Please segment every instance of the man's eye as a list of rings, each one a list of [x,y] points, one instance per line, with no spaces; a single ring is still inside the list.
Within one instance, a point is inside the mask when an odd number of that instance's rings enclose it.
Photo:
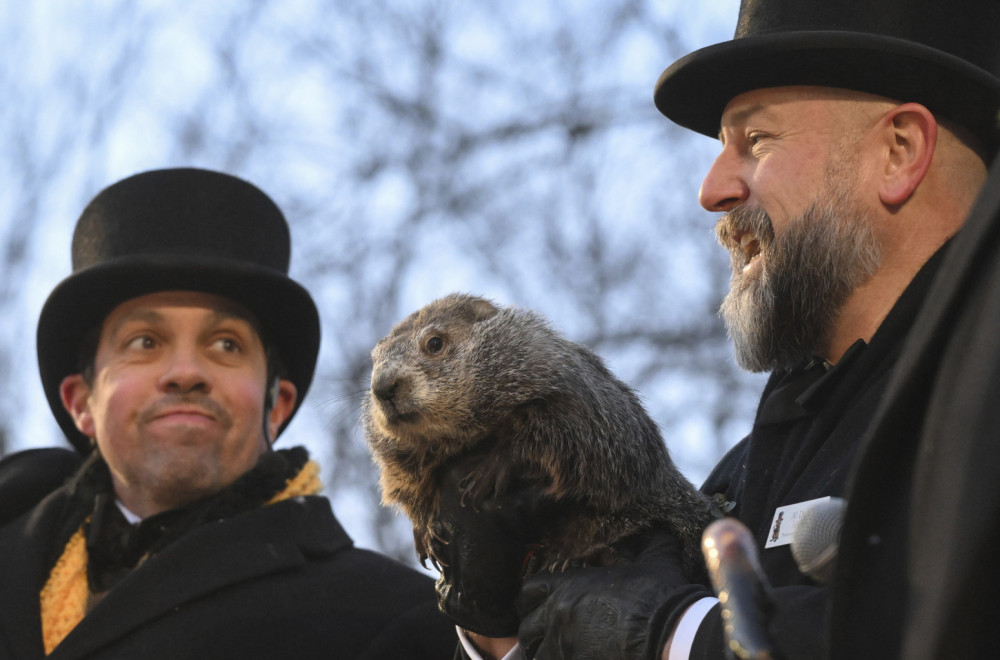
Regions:
[[[128,349],[141,350],[148,350],[153,348],[157,345],[155,341],[151,336],[145,335],[141,335],[130,340],[127,345]]]
[[[240,343],[231,338],[221,338],[215,341],[215,346],[225,352],[230,353],[235,353],[240,352],[241,348]]]

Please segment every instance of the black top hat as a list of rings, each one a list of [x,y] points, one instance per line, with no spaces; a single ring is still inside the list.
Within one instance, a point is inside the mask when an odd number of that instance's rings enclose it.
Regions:
[[[318,312],[308,292],[287,276],[290,254],[289,229],[282,213],[269,197],[252,184],[232,176],[207,170],[185,168],[150,171],[129,177],[102,190],[85,209],[77,223],[72,242],[73,273],[54,288],[42,309],[37,330],[37,352],[43,386],[49,405],[70,442],[81,452],[88,452],[89,440],[79,432],[61,402],[59,390],[63,377],[80,371],[79,353],[84,335],[98,324],[121,302],[150,293],[173,290],[213,293],[240,303],[256,316],[268,347],[277,352],[298,392],[294,414],[311,384],[319,347],[320,329]]]
[[[997,121],[1000,101],[1000,2],[993,0],[742,0],[734,39],[695,51],[674,63],[659,77],[654,94],[655,105],[663,114],[682,126],[713,137],[718,133],[722,112],[730,100],[746,91],[778,86],[807,85],[843,88],[875,94],[905,102],[919,102],[937,114],[960,123],[982,139],[992,153],[1000,139]]]

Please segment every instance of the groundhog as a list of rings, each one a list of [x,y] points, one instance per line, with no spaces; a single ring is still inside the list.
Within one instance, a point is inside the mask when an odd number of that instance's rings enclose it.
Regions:
[[[709,500],[692,486],[673,465],[662,437],[633,390],[615,377],[594,352],[561,336],[537,313],[512,307],[502,308],[485,299],[454,293],[431,303],[399,323],[372,351],[373,370],[363,415],[368,442],[380,471],[383,502],[401,507],[413,522],[416,547],[422,561],[428,557],[437,563],[432,546],[443,466],[456,457],[480,451],[484,456],[460,483],[464,503],[473,507],[503,491],[514,479],[542,484],[554,501],[571,504],[572,518],[550,526],[541,542],[544,569],[615,561],[615,542],[652,527],[668,526],[682,541],[685,552],[685,569],[700,576],[700,535],[710,520]]]

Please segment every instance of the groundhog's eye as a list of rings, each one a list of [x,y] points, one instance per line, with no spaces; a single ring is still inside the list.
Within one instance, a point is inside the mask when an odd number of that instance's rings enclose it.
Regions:
[[[444,340],[438,336],[431,336],[426,340],[425,345],[427,351],[432,354],[440,352],[444,347]]]

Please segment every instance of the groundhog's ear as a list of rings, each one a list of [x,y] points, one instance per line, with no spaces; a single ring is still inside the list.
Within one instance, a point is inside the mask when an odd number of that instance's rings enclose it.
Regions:
[[[487,300],[480,299],[474,301],[472,306],[473,322],[478,322],[492,317],[499,311],[497,307]]]

